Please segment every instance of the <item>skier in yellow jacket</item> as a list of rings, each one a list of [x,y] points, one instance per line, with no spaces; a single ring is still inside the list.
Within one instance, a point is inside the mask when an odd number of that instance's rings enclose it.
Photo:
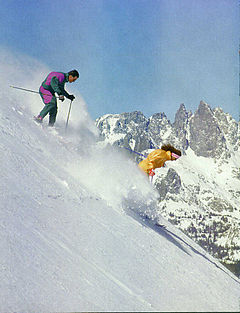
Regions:
[[[141,170],[145,172],[148,176],[153,177],[155,174],[154,169],[158,168],[163,167],[166,161],[174,160],[178,159],[181,155],[181,151],[178,150],[172,146],[168,144],[169,145],[164,145],[160,148],[162,149],[157,149],[152,152],[148,155],[146,159],[142,160],[138,165]]]

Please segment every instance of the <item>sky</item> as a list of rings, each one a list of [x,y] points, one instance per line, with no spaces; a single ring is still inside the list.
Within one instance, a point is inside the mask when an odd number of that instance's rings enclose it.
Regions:
[[[80,79],[71,86],[73,91],[80,92],[87,105],[90,116],[94,119],[105,114],[137,111],[141,111],[148,117],[155,113],[164,112],[172,122],[181,103],[185,104],[187,110],[195,112],[201,100],[206,102],[213,108],[218,106],[238,120],[239,119],[239,11],[238,0],[93,0],[50,0],[33,1],[21,0],[0,0],[0,30],[1,46],[14,53],[32,57],[46,65],[50,71],[59,71],[66,72],[76,68],[80,73]],[[49,73],[42,73],[42,80]]]

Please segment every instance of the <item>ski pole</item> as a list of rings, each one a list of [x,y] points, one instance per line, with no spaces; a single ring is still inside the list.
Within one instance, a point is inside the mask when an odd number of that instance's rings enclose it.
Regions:
[[[40,94],[40,92],[32,90],[19,87],[13,86],[9,86],[12,88],[21,90],[34,93],[39,94]],[[48,95],[49,97],[49,94],[42,94],[44,95]],[[55,97],[58,98],[60,97]]]
[[[39,94],[40,93],[36,91],[23,88],[14,86],[11,86],[9,87],[17,89],[30,92]]]
[[[72,104],[72,100],[71,100],[68,113],[66,124],[65,131],[67,130],[69,118],[70,117],[70,113]]]
[[[129,150],[129,151],[144,157],[145,159],[146,156],[131,149],[126,147],[123,147],[124,149]]]

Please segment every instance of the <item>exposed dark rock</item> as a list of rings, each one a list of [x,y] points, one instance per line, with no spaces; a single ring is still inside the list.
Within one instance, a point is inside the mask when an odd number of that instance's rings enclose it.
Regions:
[[[223,151],[227,149],[226,140],[211,109],[209,105],[201,101],[197,111],[190,120],[190,138],[189,142],[190,146],[197,156],[210,157],[218,158],[222,155]]]

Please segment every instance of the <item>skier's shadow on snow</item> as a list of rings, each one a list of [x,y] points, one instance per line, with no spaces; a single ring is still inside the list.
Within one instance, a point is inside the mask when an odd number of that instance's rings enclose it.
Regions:
[[[204,254],[200,252],[193,247],[189,244],[183,239],[163,226],[163,225],[156,224],[146,216],[144,217],[141,216],[135,212],[130,210],[129,209],[126,213],[132,217],[144,226],[152,229],[160,235],[162,236],[175,245],[185,253],[191,256],[191,255],[183,246],[180,242],[187,246],[195,253],[201,256],[209,262],[216,266],[219,269],[229,276],[238,283],[240,284],[239,280],[237,279],[236,279],[216,263],[210,259]]]
[[[138,214],[130,209],[125,212],[132,217],[145,227],[153,229],[156,232],[160,235],[164,237],[169,241],[175,245],[185,253],[191,256],[189,253],[178,240],[180,240],[184,241],[182,239],[173,233],[167,230],[166,228],[159,225],[153,224],[155,223],[146,216],[143,217]],[[177,241],[174,237],[177,237]]]

